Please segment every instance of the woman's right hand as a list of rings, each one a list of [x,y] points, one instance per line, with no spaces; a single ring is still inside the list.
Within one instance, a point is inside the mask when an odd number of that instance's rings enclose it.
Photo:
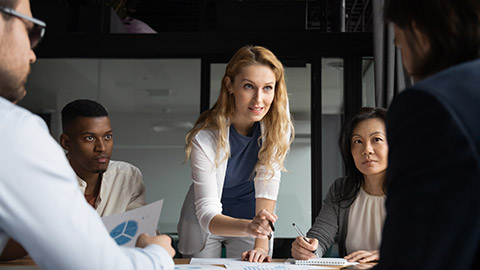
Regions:
[[[252,220],[247,227],[247,233],[251,236],[255,238],[265,239],[269,239],[269,237],[273,231],[273,223],[275,223],[278,218],[276,214],[269,213],[266,209],[263,209],[257,213],[257,214]]]
[[[165,235],[151,236],[145,233],[142,233],[137,239],[135,247],[144,248],[149,245],[151,244],[155,244],[159,245],[165,249],[169,254],[172,258],[173,258],[175,254],[175,250],[172,246],[172,240],[169,236]]]
[[[379,251],[377,250],[368,251],[362,250],[358,250],[344,257],[346,259],[350,262],[354,262],[365,263],[373,261],[378,261],[379,259]]]
[[[305,241],[302,236],[298,236],[292,244],[291,252],[294,259],[299,260],[305,260],[313,258],[317,258],[314,252],[317,250],[318,246],[318,240],[315,238],[307,238],[308,242]]]

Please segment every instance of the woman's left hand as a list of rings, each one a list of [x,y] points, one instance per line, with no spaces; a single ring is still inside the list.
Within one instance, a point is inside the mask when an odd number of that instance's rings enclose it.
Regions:
[[[268,255],[268,251],[264,250],[263,248],[257,247],[252,250],[247,251],[242,253],[242,261],[257,262],[269,262],[271,261],[271,257]]]
[[[354,262],[365,263],[373,261],[378,261],[379,259],[379,251],[377,250],[370,251],[358,250],[344,257],[346,259],[350,262]]]

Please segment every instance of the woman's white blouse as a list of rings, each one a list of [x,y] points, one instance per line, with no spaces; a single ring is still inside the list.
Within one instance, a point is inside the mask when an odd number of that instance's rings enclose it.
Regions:
[[[203,230],[209,233],[209,224],[213,217],[222,213],[222,208],[221,199],[226,170],[228,159],[222,159],[226,155],[222,149],[220,152],[220,164],[216,167],[216,152],[217,132],[209,130],[201,130],[194,138],[192,144],[191,158],[192,170],[192,177],[194,189],[194,203],[198,220]],[[255,198],[264,198],[276,201],[280,183],[281,172],[279,164],[273,164],[274,170],[273,174],[267,172],[265,166],[260,166],[257,170],[254,178],[255,192]],[[261,121],[261,127],[263,132],[264,126]]]
[[[360,250],[375,250],[379,249],[381,238],[381,234],[386,214],[385,205],[386,195],[376,196],[370,195],[361,187],[357,197],[351,206],[349,212],[347,237],[346,238],[346,248],[347,254]]]

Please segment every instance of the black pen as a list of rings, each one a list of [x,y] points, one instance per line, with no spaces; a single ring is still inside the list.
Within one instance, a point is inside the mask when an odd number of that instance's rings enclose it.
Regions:
[[[295,223],[292,223],[292,225],[298,233],[301,237],[302,235],[303,240],[307,242],[308,243],[309,243],[308,239],[306,237],[300,230],[296,225]],[[314,253],[315,253],[316,257],[319,257],[317,250],[311,252]]]
[[[269,219],[268,221],[270,226],[273,232],[275,231],[275,228],[273,224]],[[268,235],[268,236],[269,241],[272,237],[273,233],[271,233]]]

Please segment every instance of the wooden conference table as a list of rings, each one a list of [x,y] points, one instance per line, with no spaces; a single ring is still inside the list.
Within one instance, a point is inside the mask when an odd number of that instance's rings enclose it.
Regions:
[[[6,262],[0,262],[0,270],[40,270],[40,269],[35,263],[32,259],[28,258],[24,259],[23,259]],[[187,258],[175,258],[174,261],[176,265],[184,264],[188,264],[191,260]],[[361,265],[366,267],[364,268],[358,268],[361,269],[367,269],[373,266],[375,264],[363,264]],[[283,262],[286,260],[284,259],[274,259],[271,261],[276,262]],[[335,269],[339,269],[343,267],[344,266],[326,266]],[[222,265],[216,265],[219,266],[224,266]]]

